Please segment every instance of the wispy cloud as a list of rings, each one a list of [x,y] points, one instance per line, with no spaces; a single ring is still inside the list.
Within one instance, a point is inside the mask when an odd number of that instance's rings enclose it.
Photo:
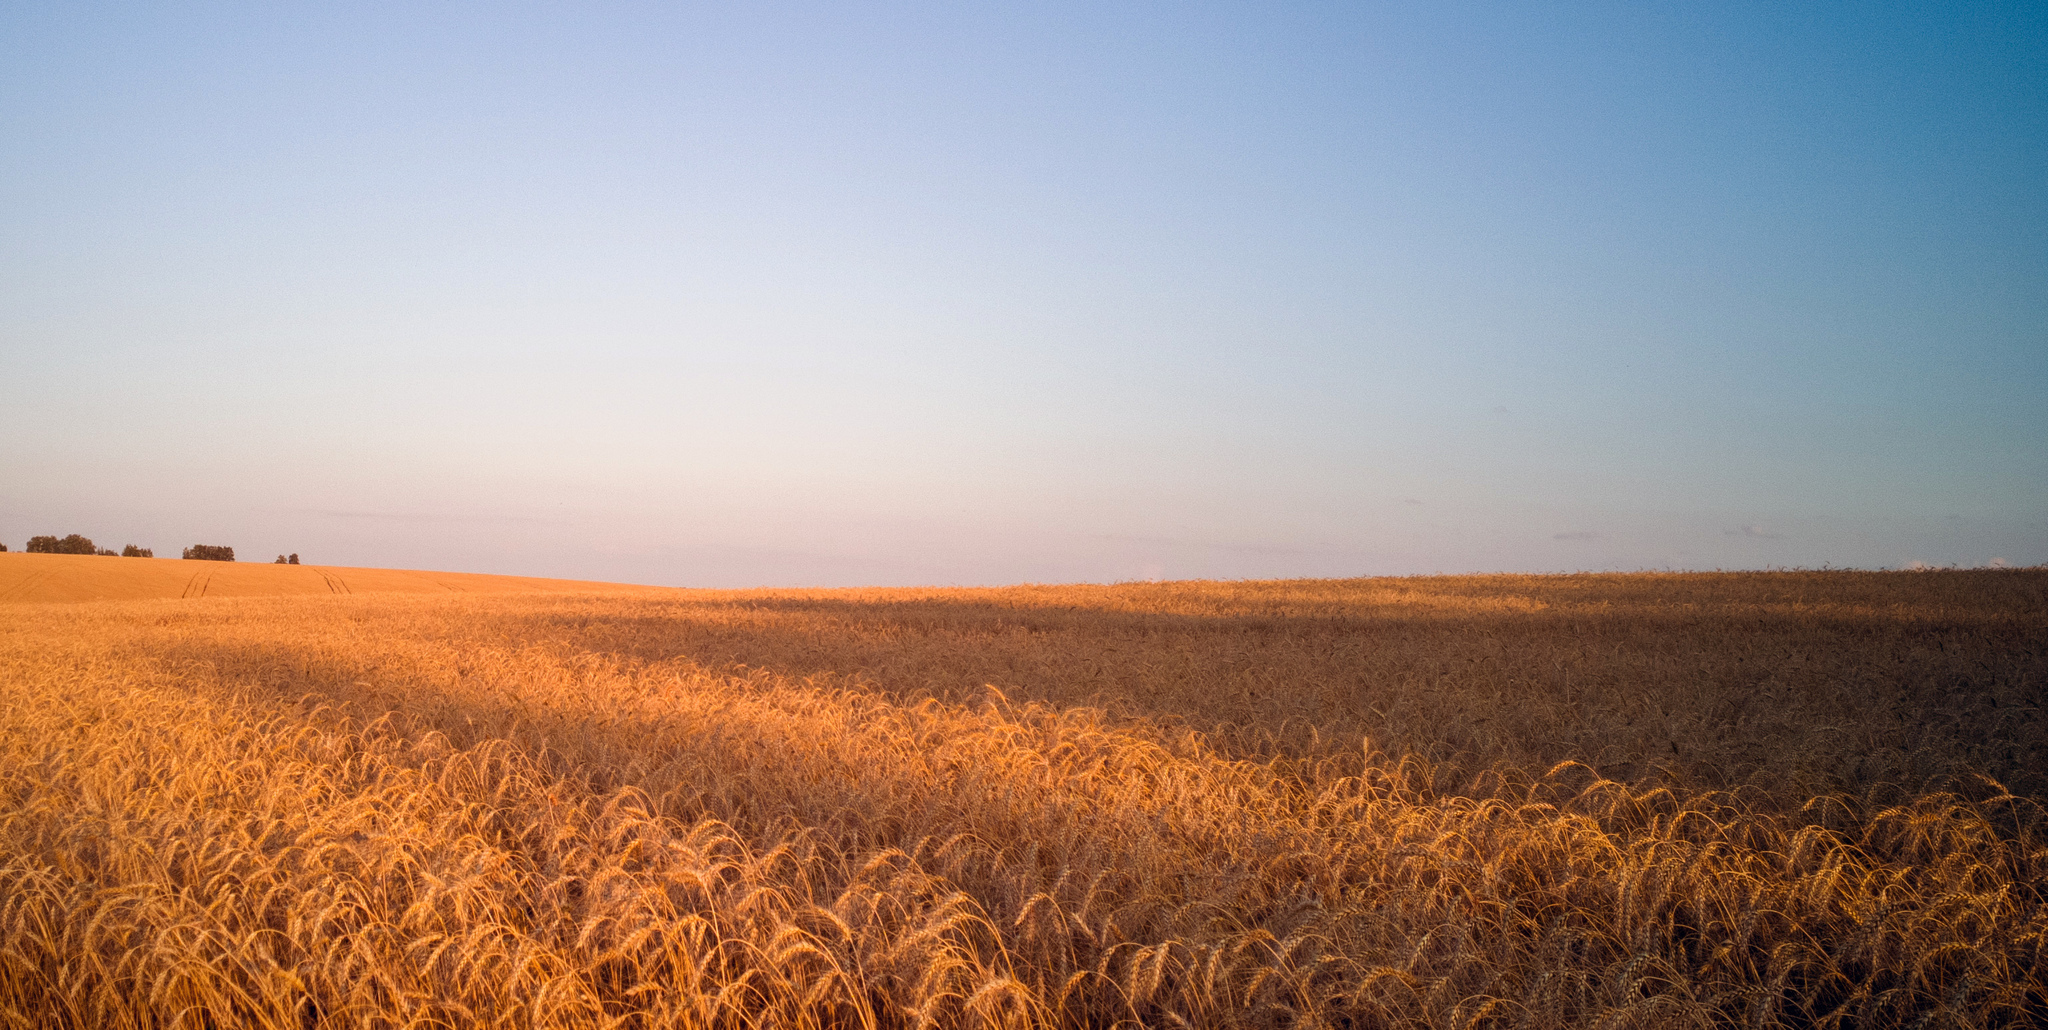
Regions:
[[[1567,531],[1553,534],[1553,539],[1560,540],[1569,540],[1580,541],[1597,539],[1597,534],[1590,531]]]
[[[288,509],[276,514],[305,515],[328,518],[416,523],[500,523],[566,525],[566,520],[514,515],[462,515],[329,509]]]
[[[1283,545],[1122,534],[1090,534],[1092,539],[1111,542],[1239,552],[1296,555],[1322,555],[1342,552],[1326,549]]]
[[[1758,525],[1746,525],[1739,528],[1725,531],[1725,535],[1762,539],[1782,539],[1785,534],[1769,531]]]

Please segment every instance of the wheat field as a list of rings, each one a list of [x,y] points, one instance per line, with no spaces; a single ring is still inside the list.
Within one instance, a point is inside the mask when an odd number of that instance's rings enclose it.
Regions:
[[[2048,572],[2016,571],[1477,577],[926,590],[343,593],[0,604],[0,1018],[18,1027],[2022,1027],[2048,1024],[2048,725]]]

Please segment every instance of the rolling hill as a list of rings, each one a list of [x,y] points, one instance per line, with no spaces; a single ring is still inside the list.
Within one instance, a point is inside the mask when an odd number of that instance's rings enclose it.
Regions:
[[[411,594],[614,593],[659,589],[609,583],[453,572],[240,562],[189,561],[173,559],[15,553],[0,554],[0,603],[45,603],[209,597],[269,597],[312,594],[407,593]]]

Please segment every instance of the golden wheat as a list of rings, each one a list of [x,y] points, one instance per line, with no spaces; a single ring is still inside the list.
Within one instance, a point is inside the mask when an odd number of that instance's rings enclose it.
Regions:
[[[1020,588],[986,591],[661,592],[579,596],[349,596],[106,602],[0,608],[0,1018],[22,1027],[1713,1026],[2027,1026],[2048,1022],[2048,862],[2041,696],[2048,656],[2048,574],[2028,572],[1562,577]]]

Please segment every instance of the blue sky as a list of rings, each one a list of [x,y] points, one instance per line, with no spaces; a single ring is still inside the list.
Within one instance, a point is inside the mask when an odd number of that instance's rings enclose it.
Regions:
[[[2048,563],[2048,6],[1336,5],[427,5],[111,7],[15,4],[0,11],[0,542],[65,531],[172,552],[197,541],[333,564],[440,568],[695,585],[954,583],[1541,570]]]

